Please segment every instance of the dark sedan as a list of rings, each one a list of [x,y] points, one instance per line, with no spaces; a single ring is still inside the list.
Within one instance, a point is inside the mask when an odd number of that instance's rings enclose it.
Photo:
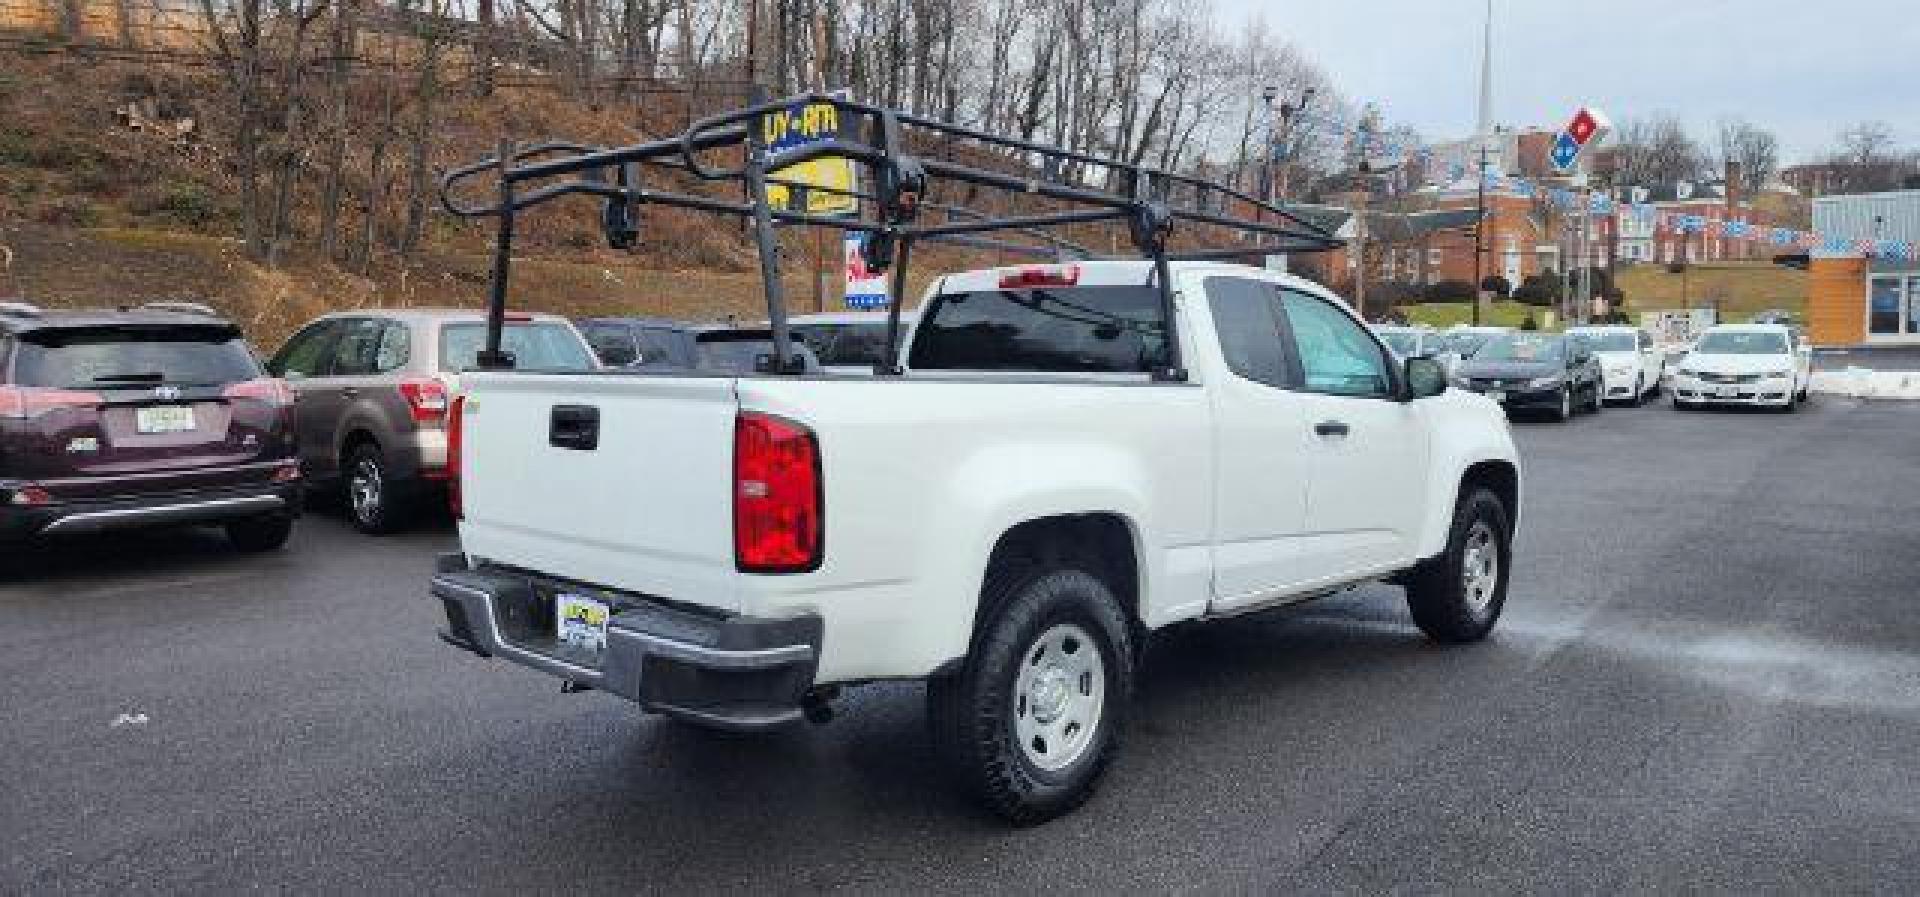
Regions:
[[[1513,411],[1544,411],[1557,420],[1566,420],[1578,411],[1599,411],[1604,405],[1603,371],[1586,340],[1561,334],[1517,332],[1492,337],[1471,357],[1460,363],[1454,385],[1486,395]]]

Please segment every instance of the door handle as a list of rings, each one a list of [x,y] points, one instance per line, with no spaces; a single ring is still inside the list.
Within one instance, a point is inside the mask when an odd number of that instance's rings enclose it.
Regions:
[[[1350,426],[1343,421],[1329,420],[1316,423],[1313,430],[1317,435],[1325,437],[1344,437],[1350,435]]]
[[[599,433],[599,410],[596,406],[578,405],[556,405],[551,408],[550,419],[549,442],[552,447],[584,451],[592,451],[597,449]]]

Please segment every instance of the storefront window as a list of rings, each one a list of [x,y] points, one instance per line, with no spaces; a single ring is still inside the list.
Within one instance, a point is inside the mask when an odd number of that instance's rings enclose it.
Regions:
[[[1873,277],[1871,283],[1869,314],[1869,333],[1876,335],[1896,335],[1902,332],[1903,279],[1899,277]]]

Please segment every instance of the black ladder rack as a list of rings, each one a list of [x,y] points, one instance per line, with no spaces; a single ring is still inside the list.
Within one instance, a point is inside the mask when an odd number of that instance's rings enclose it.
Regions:
[[[602,227],[611,245],[626,249],[640,238],[640,205],[655,204],[743,217],[752,224],[772,331],[774,372],[798,373],[800,359],[792,354],[778,260],[776,224],[797,224],[868,233],[866,261],[872,270],[890,272],[887,354],[876,373],[900,374],[899,321],[912,247],[922,240],[1070,258],[1099,258],[1085,247],[1048,232],[1049,227],[1096,222],[1125,222],[1136,253],[1128,258],[1152,260],[1165,323],[1168,357],[1155,379],[1184,380],[1168,264],[1172,260],[1223,259],[1335,249],[1343,242],[1288,210],[1235,189],[1191,176],[999,135],[832,95],[807,94],[752,105],[697,121],[679,135],[616,148],[553,141],[520,147],[503,140],[494,156],[445,174],[441,183],[442,204],[461,217],[493,217],[497,222],[485,344],[476,361],[481,369],[511,369],[514,361],[501,350],[515,217],[519,211],[565,196],[588,195],[603,200]],[[765,198],[768,184],[815,190],[827,189],[783,180],[771,172],[827,156],[848,158],[861,170],[863,189],[829,192],[856,198],[858,213],[842,216],[773,207]],[[766,147],[761,120],[772,113],[830,104],[840,120],[839,136],[776,153]],[[1002,215],[929,200],[930,188],[942,182],[1052,201],[1051,209]],[[643,176],[650,169],[741,186],[739,200],[654,188]],[[964,145],[991,152],[1027,173],[1015,174],[908,151],[908,136],[921,148]],[[1232,245],[1173,251],[1167,246],[1177,222],[1207,225],[1230,236]],[[464,183],[490,171],[496,175],[494,202],[467,204],[456,195]],[[1043,240],[1048,248],[984,237],[1012,232]],[[740,148],[744,162],[724,166],[712,160],[718,151]],[[940,220],[920,220],[926,210],[940,213]]]

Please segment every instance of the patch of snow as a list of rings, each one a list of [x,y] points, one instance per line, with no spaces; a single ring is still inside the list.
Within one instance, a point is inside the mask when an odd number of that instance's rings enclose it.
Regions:
[[[1846,370],[1814,372],[1810,389],[1814,392],[1865,399],[1885,399],[1920,400],[1920,372],[1880,371],[1850,365]]]

